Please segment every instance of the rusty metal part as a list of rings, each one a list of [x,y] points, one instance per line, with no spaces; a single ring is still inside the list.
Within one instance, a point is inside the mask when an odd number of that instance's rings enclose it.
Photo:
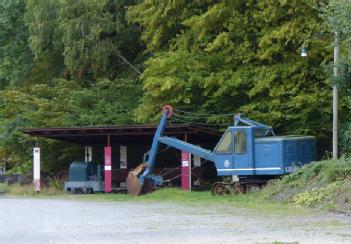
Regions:
[[[147,166],[147,164],[145,163],[141,163],[143,164],[140,164],[133,170],[129,172],[127,177],[126,180],[126,186],[128,193],[129,194],[133,196],[137,196],[140,194],[142,187],[142,186],[138,177],[140,177],[139,176]]]
[[[256,183],[248,183],[246,186],[246,192],[252,192],[259,191],[260,189],[260,185]]]
[[[134,171],[130,171],[128,175],[126,180],[126,184],[127,190],[129,195],[133,196],[137,196],[140,194],[142,187],[142,186],[139,180],[138,176]]]
[[[154,190],[154,182],[153,184],[152,180],[148,179],[144,179],[144,183],[142,187],[142,192],[143,194],[147,194],[153,192]]]
[[[226,190],[224,185],[222,184],[224,183],[218,182],[216,183],[214,183],[211,188],[211,191],[212,195],[222,195],[226,194]]]
[[[246,192],[246,188],[245,185],[239,182],[235,182],[231,184],[231,192],[234,194],[241,194]]]
[[[173,109],[171,105],[167,104],[165,105],[164,105],[162,109],[162,113],[167,110],[168,112],[167,118],[170,118],[173,114]]]
[[[147,166],[147,164],[145,163],[141,163],[143,164],[139,164],[133,171],[138,177]]]

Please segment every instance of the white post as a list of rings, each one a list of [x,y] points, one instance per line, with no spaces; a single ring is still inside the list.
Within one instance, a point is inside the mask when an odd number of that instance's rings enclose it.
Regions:
[[[332,140],[333,148],[333,159],[338,159],[338,89],[336,85],[333,85],[333,130],[332,128],[333,136],[333,142]],[[337,64],[338,66],[339,50],[339,36],[338,32],[335,32],[334,35],[335,40],[334,47],[334,77],[338,77],[338,69]]]
[[[127,169],[127,146],[124,146],[120,145],[120,169]],[[126,186],[126,182],[120,182],[120,186],[121,188],[125,188]]]
[[[85,161],[87,162],[91,162],[92,160],[92,146],[86,146],[85,149]]]
[[[193,158],[194,166],[195,167],[201,167],[201,157],[196,155],[195,154]],[[194,186],[200,187],[200,179],[196,179],[198,180],[194,181]]]
[[[33,175],[34,191],[38,193],[40,192],[40,148],[38,147],[34,147],[33,150]]]
[[[196,155],[194,155],[194,167],[201,167],[201,157]]]
[[[120,149],[120,168],[123,169],[127,169],[127,146],[122,146],[121,144]]]
[[[192,171],[192,162],[191,164],[192,157],[190,156],[192,156],[189,152],[189,168],[188,166],[189,172],[189,191],[191,191],[192,185],[192,177],[191,179],[192,175],[191,177]]]

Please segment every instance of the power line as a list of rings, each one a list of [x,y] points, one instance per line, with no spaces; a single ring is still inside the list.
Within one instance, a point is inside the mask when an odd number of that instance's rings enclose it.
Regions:
[[[185,123],[194,124],[200,125],[211,126],[211,125],[214,126],[229,125],[232,123],[203,123],[190,121],[182,119],[181,119],[178,117],[171,117],[171,119]]]
[[[179,121],[188,123],[204,125],[210,126],[208,125],[228,125],[233,123],[228,122],[218,123],[213,123],[205,122],[207,123],[197,122],[193,121],[193,119],[202,119],[198,117],[191,117],[179,115],[176,113],[174,114],[173,114],[171,118],[172,118]]]
[[[198,120],[202,119],[202,120],[206,119],[204,120],[214,119],[218,119],[220,118],[210,117],[200,117],[190,116],[186,116],[180,115],[176,113],[175,112],[172,116],[172,118],[175,117],[175,118],[185,120],[191,122],[194,120]],[[206,124],[210,124],[212,123],[206,122]],[[228,124],[230,124],[229,121]]]
[[[193,114],[187,115],[189,114],[183,114],[185,115],[179,114],[178,112],[173,114],[173,115],[180,117],[182,117],[192,119],[197,119],[201,118],[204,119],[219,118],[225,118],[230,116],[220,116],[222,115],[218,116],[214,115],[210,116],[205,116]]]
[[[216,114],[212,114],[200,113],[190,112],[174,108],[172,109],[175,111],[177,111],[181,113],[196,115],[201,116],[217,117],[226,116],[233,116],[237,114],[238,113],[232,113]]]
[[[132,64],[122,55],[119,53],[117,53],[118,58],[119,57],[134,70],[134,71],[140,75],[143,73]]]

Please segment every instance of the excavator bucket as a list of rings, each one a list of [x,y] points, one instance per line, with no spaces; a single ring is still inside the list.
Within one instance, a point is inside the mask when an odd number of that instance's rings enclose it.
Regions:
[[[129,194],[132,196],[137,196],[140,194],[142,187],[142,185],[139,179],[139,176],[143,171],[146,168],[147,164],[143,163],[141,164],[140,164],[133,170],[129,172],[127,177],[126,180],[126,185],[128,193]]]
[[[126,180],[126,184],[127,190],[129,195],[133,196],[137,196],[140,194],[142,187],[142,186],[138,177],[135,173],[134,171],[130,171],[128,175]]]

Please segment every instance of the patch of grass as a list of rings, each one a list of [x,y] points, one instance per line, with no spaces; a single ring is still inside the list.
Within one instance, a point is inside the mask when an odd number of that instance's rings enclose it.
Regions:
[[[8,194],[18,196],[34,196],[39,195],[35,192],[34,191],[34,187],[31,183],[31,185],[29,185],[12,184],[7,186],[8,192]],[[40,195],[47,196],[56,196],[61,195],[63,194],[63,190],[59,188],[54,187],[50,186],[52,187],[41,187]]]
[[[157,190],[152,193],[146,195],[142,195],[138,197],[133,197],[127,194],[119,193],[118,194],[112,193],[108,194],[104,193],[88,194],[78,194],[64,193],[63,188],[50,186],[50,188],[42,187],[40,194],[35,193],[32,185],[24,186],[15,184],[9,186],[9,194],[14,196],[42,198],[55,198],[71,200],[104,201],[131,202],[137,203],[140,202],[168,202],[180,204],[184,204],[188,206],[220,206],[225,211],[230,211],[231,207],[248,208],[260,214],[277,214],[281,213],[293,215],[296,214],[300,214],[304,209],[294,207],[278,203],[276,203],[258,196],[258,192],[254,192],[246,194],[234,195],[212,196],[210,191],[194,191],[188,192],[178,188],[162,188]],[[225,206],[231,206],[228,208]]]
[[[63,186],[54,181],[50,182],[50,187],[42,189],[41,193],[37,196],[33,190],[33,186],[25,186],[13,185],[8,187],[9,194],[15,195],[28,196],[45,197],[49,196],[70,199],[89,200],[122,201],[145,202],[145,201],[168,202],[180,203],[190,205],[200,205],[228,204],[233,206],[249,208],[255,209],[262,213],[277,213],[281,211],[287,214],[301,213],[301,207],[311,207],[325,209],[335,209],[350,212],[351,206],[351,159],[344,159],[337,160],[326,160],[312,163],[303,167],[299,170],[278,180],[273,180],[261,190],[237,195],[212,196],[209,191],[200,192],[196,191],[189,192],[173,188],[162,188],[150,194],[144,195],[137,197],[132,197],[126,194],[105,194],[101,193],[89,195],[79,194],[67,194],[63,192]]]
[[[0,193],[7,193],[9,190],[9,188],[7,184],[0,183]]]
[[[184,204],[188,206],[221,206],[225,212],[226,206],[232,206],[240,208],[248,208],[260,214],[279,214],[283,213],[287,215],[301,214],[303,212],[307,214],[307,210],[304,209],[273,202],[266,199],[266,200],[257,196],[257,193],[253,193],[234,195],[212,196],[210,191],[192,191],[190,192],[175,188],[161,188],[152,193],[146,195],[142,195],[138,197],[133,197],[126,194],[106,194],[102,193],[89,195],[74,195],[70,194],[65,196],[71,199],[96,200],[97,201],[103,200],[114,201],[150,202],[168,202],[180,204]]]
[[[8,184],[10,185],[4,184],[0,184],[0,191],[1,193],[1,188],[2,186],[6,190],[8,194],[18,196],[34,196],[38,195],[35,191],[34,193],[34,188],[33,184],[28,185],[14,184]],[[54,179],[52,179],[48,181],[46,186],[42,186],[40,190],[40,196],[54,196],[63,195],[64,191],[63,190],[63,184]]]

